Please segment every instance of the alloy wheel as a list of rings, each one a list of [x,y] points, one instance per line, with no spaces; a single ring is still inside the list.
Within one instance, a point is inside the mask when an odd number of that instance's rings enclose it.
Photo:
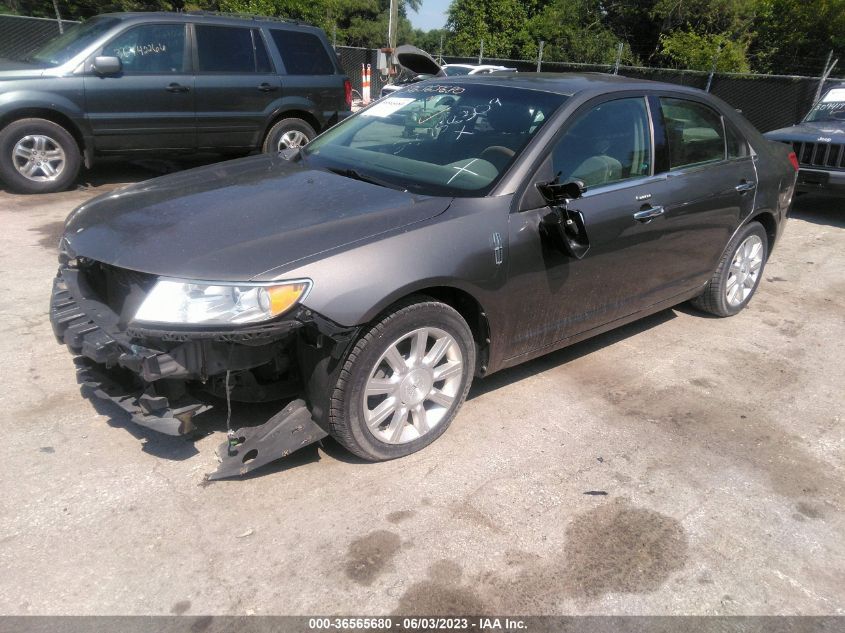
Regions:
[[[37,182],[50,182],[56,180],[61,174],[64,169],[66,161],[65,152],[57,141],[46,135],[27,135],[20,139],[13,147],[12,154],[13,163],[20,174],[29,180]]]
[[[380,441],[391,444],[404,444],[424,436],[445,419],[458,398],[464,375],[465,367],[460,347],[453,336],[438,328],[424,327],[406,334],[393,342],[376,362],[365,385],[363,400],[364,419],[370,432]]]
[[[739,306],[748,299],[757,284],[763,261],[763,244],[761,238],[757,235],[750,235],[740,245],[734,254],[725,288],[725,296],[727,303],[733,307]]]
[[[296,130],[290,130],[280,136],[277,149],[280,151],[287,149],[292,149],[301,147],[307,144],[309,139],[303,132]]]

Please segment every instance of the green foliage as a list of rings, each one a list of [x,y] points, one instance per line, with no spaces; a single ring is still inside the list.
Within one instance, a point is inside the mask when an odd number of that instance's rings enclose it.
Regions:
[[[522,47],[529,42],[526,30],[527,14],[525,5],[517,0],[489,0],[482,2],[475,0],[453,0],[448,13],[447,28],[452,33],[447,50],[449,54],[463,56],[473,56],[479,53],[481,40],[484,40],[484,56],[489,57],[514,58],[520,57]]]
[[[678,68],[708,71],[715,66],[716,70],[720,72],[746,72],[750,70],[746,55],[746,45],[741,42],[731,40],[723,35],[700,35],[691,31],[675,31],[660,38],[661,52],[670,65]]]
[[[709,70],[718,49],[718,71],[752,71],[791,74],[820,74],[829,50],[842,59],[837,71],[845,75],[845,0],[452,0],[445,29],[426,32],[413,29],[406,15],[420,7],[423,0],[401,0],[398,42],[415,44],[433,54],[439,54],[441,35],[445,54],[476,57],[483,38],[485,58],[536,59],[540,39],[545,41],[544,60],[613,64],[619,42],[624,43],[622,63],[658,65]],[[379,48],[387,44],[389,0],[58,0],[60,12],[65,19],[81,19],[108,11],[133,11],[207,9],[290,17],[320,26],[340,44]],[[52,0],[4,0],[0,12],[55,18]]]

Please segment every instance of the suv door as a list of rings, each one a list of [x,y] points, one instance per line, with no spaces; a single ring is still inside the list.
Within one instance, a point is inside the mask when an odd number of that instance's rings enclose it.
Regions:
[[[291,103],[312,111],[317,117],[322,127],[338,114],[339,110],[346,109],[344,83],[345,76],[339,72],[334,54],[316,33],[288,28],[274,28],[268,30],[283,65],[282,87],[285,99]]]
[[[193,150],[196,146],[193,77],[190,72],[189,49],[186,43],[186,25],[182,23],[154,23],[133,26],[116,36],[95,55],[116,56],[121,60],[122,71],[116,76],[99,76],[91,70],[89,60],[84,78],[84,85],[87,115],[94,138],[94,150],[102,152],[173,149],[178,150]]]
[[[266,45],[259,29],[246,27],[194,24],[196,50],[195,54],[197,107],[198,144],[201,149],[253,149],[261,143],[264,130],[280,98],[281,84],[268,56]]]

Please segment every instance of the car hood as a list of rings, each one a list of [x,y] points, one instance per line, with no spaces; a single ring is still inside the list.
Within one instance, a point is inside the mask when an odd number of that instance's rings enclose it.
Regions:
[[[19,79],[29,77],[42,77],[44,70],[44,66],[32,63],[22,61],[0,58],[0,81],[4,80]]]
[[[445,76],[445,72],[435,60],[423,50],[411,45],[401,45],[396,48],[394,56],[398,64],[412,73],[416,75],[423,74],[435,77],[440,77]]]
[[[350,244],[436,216],[448,208],[451,198],[420,196],[305,167],[279,158],[262,155],[203,167],[128,186],[92,200],[76,209],[67,219],[61,247],[69,257],[84,257],[136,271],[180,278],[225,281],[244,281],[275,268],[280,269],[295,262],[300,266],[309,259]]]
[[[768,139],[781,141],[818,142],[820,137],[830,138],[834,135],[841,135],[843,138],[837,142],[845,142],[845,121],[841,122],[831,121],[822,121],[818,122],[803,122],[793,126],[767,132],[763,135]]]

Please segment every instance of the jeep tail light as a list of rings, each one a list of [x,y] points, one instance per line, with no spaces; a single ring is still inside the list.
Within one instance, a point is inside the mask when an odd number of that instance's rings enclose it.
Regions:
[[[351,81],[347,78],[344,82],[345,102],[347,109],[351,109],[352,101],[352,86]]]
[[[795,171],[799,171],[799,162],[797,156],[795,152],[790,152],[788,158],[793,167]]]

